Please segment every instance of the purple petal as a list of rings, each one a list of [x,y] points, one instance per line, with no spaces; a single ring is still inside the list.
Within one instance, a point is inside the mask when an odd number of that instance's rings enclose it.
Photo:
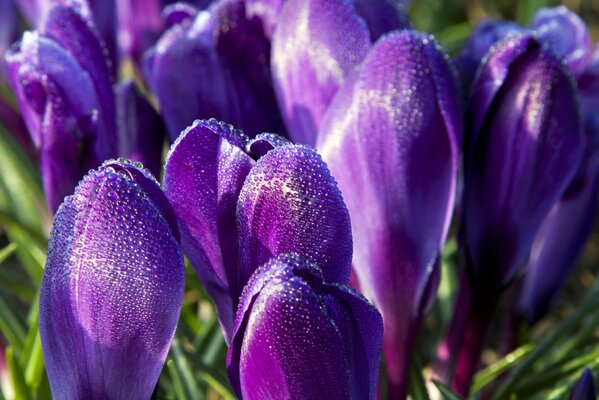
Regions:
[[[470,141],[465,160],[464,229],[468,252],[477,276],[476,281],[480,287],[499,287],[508,282],[525,262],[538,228],[555,203],[561,196],[577,170],[581,155],[582,136],[577,96],[568,72],[551,51],[528,35],[518,35],[504,40],[494,47],[474,84],[467,114],[467,131]]]
[[[6,80],[6,76],[4,64],[4,55],[7,51],[12,43],[17,39],[19,26],[18,25],[18,20],[16,8],[13,0],[0,0],[0,83]]]
[[[394,349],[389,349],[387,355],[405,359],[395,360],[387,367],[394,381],[402,380],[403,372],[391,370],[410,360],[405,355],[421,317],[435,295],[439,276],[437,261],[446,236],[453,209],[458,157],[458,148],[462,127],[456,79],[451,70],[447,57],[431,37],[410,30],[385,36],[373,48],[357,72],[342,87],[327,112],[320,132],[318,145],[338,182],[351,215],[354,244],[354,267],[358,275],[361,290],[382,312],[385,325],[385,341],[393,344]]]
[[[178,243],[156,204],[143,190],[143,186],[158,184],[143,174],[133,178],[122,172],[116,172],[112,166],[119,163],[112,162],[86,176],[77,188],[74,195],[67,198],[56,214],[49,244],[49,248],[40,297],[40,336],[50,384],[54,398],[120,398],[141,399],[150,397],[158,379],[176,327],[181,306],[184,286],[184,266]],[[124,169],[135,167],[120,163]]]
[[[230,0],[217,3],[207,11],[199,12],[194,20],[184,19],[181,23],[170,28],[146,57],[146,76],[159,101],[171,140],[175,140],[183,129],[197,118],[215,118],[232,123],[252,136],[264,131],[280,131],[281,124],[272,87],[268,62],[270,58],[270,47],[262,31],[259,21],[246,20],[243,2],[236,0]]]
[[[577,15],[564,6],[542,9],[536,13],[532,26],[540,39],[548,41],[556,53],[565,59],[565,61],[573,75],[578,76],[583,72],[591,56],[592,46],[590,32],[582,19]]]
[[[597,395],[594,376],[592,372],[589,368],[585,368],[581,376],[572,390],[570,395],[569,400],[596,400]]]
[[[118,21],[118,34],[120,50],[124,57],[130,57],[136,60],[141,59],[142,53],[156,41],[164,27],[164,22],[162,16],[162,0],[120,0],[116,2]]]
[[[352,248],[351,230],[349,216],[339,190],[326,165],[313,148],[301,145],[289,145],[275,148],[259,159],[255,166],[248,175],[239,196],[237,211],[237,218],[239,229],[241,256],[239,289],[243,287],[255,270],[274,256],[282,253],[295,252],[317,263],[321,268],[328,282],[347,283],[351,266]]]
[[[43,35],[53,39],[64,49],[74,57],[83,70],[87,72],[92,80],[99,103],[96,119],[101,131],[96,137],[94,144],[94,151],[103,159],[116,155],[116,148],[115,103],[110,72],[110,61],[97,33],[87,19],[78,12],[76,8],[55,3],[49,10],[45,18],[40,31]]]
[[[405,2],[396,0],[380,0],[376,1],[364,0],[353,0],[357,12],[365,21],[369,29],[371,41],[374,43],[383,35],[396,30],[411,29],[412,25],[407,13],[407,8]]]
[[[271,260],[254,274],[243,293],[237,315],[234,338],[227,357],[227,366],[232,384],[240,396],[247,400],[268,398],[337,399],[375,399],[382,334],[382,323],[380,315],[365,299],[347,287],[326,283],[322,272],[315,265],[296,255],[281,255]]]
[[[518,24],[512,21],[490,20],[485,20],[477,25],[472,32],[460,55],[454,61],[464,88],[469,91],[470,86],[474,80],[477,70],[483,59],[493,45],[510,35],[521,32],[525,29]]]
[[[241,288],[237,288],[238,276],[238,258],[239,250],[237,238],[236,212],[237,200],[244,181],[255,162],[242,150],[247,138],[241,133],[224,124],[211,121],[195,121],[181,136],[173,146],[167,158],[164,179],[164,189],[181,223],[182,247],[208,292],[215,302],[219,313],[219,318],[227,339],[232,332],[236,302]]]
[[[333,97],[350,72],[363,60],[370,46],[370,36],[365,21],[359,16],[351,3],[343,0],[287,0],[280,16],[273,40],[272,57],[273,76],[279,104],[291,139],[296,142],[313,145],[324,114]]]
[[[132,160],[140,162],[156,176],[160,176],[161,166],[161,158],[165,129],[161,118],[143,96],[138,92],[133,81],[123,81],[117,86],[115,91],[117,107],[117,123],[119,135],[119,153]]]
[[[103,134],[97,120],[98,100],[90,76],[82,70],[73,57],[53,41],[26,31],[20,44],[12,49],[6,58],[11,87],[15,92],[24,119],[34,143],[39,150],[44,190],[51,209],[55,210],[62,201],[63,197],[70,194],[85,170],[98,164],[109,154],[99,154],[93,150],[97,137]]]
[[[273,37],[274,31],[279,20],[280,13],[286,0],[246,0],[244,1],[248,18],[257,18],[262,21],[264,32],[269,39]]]
[[[569,274],[574,266],[593,230],[599,198],[599,175],[595,173],[578,192],[564,197],[553,209],[543,223],[533,245],[528,269],[527,269],[518,308],[520,312],[531,325],[546,314],[555,303],[557,297]]]

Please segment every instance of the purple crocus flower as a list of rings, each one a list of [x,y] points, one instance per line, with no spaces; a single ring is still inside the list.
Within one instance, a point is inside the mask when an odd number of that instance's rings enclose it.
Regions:
[[[184,264],[179,248],[177,224],[173,211],[154,178],[146,172],[127,162],[108,161],[95,171],[91,171],[80,183],[72,196],[67,197],[55,215],[40,295],[40,332],[43,352],[53,396],[62,399],[104,398],[119,399],[148,399],[154,390],[177,325],[184,289]]]
[[[471,85],[474,80],[478,68],[485,55],[489,52],[490,48],[496,43],[507,37],[508,35],[522,32],[525,28],[518,24],[512,21],[494,20],[491,19],[483,21],[474,28],[469,38],[461,52],[455,59],[455,65],[462,83],[466,96],[468,93]]]
[[[597,394],[595,384],[595,380],[592,372],[589,368],[585,368],[581,376],[572,390],[569,399],[572,400],[597,400]]]
[[[316,136],[324,115],[335,94],[349,75],[363,60],[371,46],[382,34],[395,30],[409,27],[410,25],[401,4],[393,1],[379,1],[375,2],[335,0],[287,0],[282,8],[273,39],[272,69],[277,96],[290,138],[297,142],[313,145],[317,142]]]
[[[175,140],[190,122],[198,118],[215,118],[228,121],[253,136],[262,131],[280,131],[282,126],[271,81],[269,65],[270,57],[270,43],[265,35],[261,21],[256,18],[248,19],[245,4],[242,0],[222,0],[212,5],[208,10],[194,13],[193,9],[187,8],[188,18],[181,18],[180,9],[176,9],[178,22],[164,33],[154,48],[147,53],[145,67],[146,77],[153,91],[158,98],[171,141]]]
[[[318,146],[338,182],[351,215],[354,246],[353,262],[362,292],[382,311],[385,328],[384,349],[392,399],[405,396],[408,367],[415,337],[421,320],[435,296],[439,278],[439,253],[444,244],[453,209],[462,122],[457,83],[447,57],[432,37],[408,30],[384,36],[376,43],[356,73],[347,80],[336,95],[324,119],[319,136]]]
[[[214,120],[197,121],[183,133],[173,146],[166,160],[164,183],[165,191],[181,223],[182,247],[218,308],[220,321],[227,340],[231,337],[239,295],[254,271],[274,256],[287,252],[296,252],[310,259],[321,268],[328,282],[346,283],[349,277],[352,244],[349,217],[339,191],[326,166],[312,148],[292,144],[277,135],[263,134],[251,141],[240,131]]]
[[[314,264],[295,254],[284,254],[272,259],[254,273],[244,290],[241,297],[233,337],[227,359],[227,366],[231,382],[238,395],[245,400],[258,400],[268,398],[307,399],[375,399],[382,337],[382,320],[378,311],[356,292],[343,285],[329,283],[320,269]]]
[[[39,154],[44,189],[50,208],[55,211],[66,195],[70,194],[78,181],[88,169],[96,167],[105,159],[121,155],[148,163],[155,173],[159,172],[159,159],[162,146],[162,126],[148,103],[138,95],[133,94],[133,88],[130,84],[119,91],[119,109],[117,113],[108,60],[93,25],[86,16],[85,3],[74,2],[72,7],[57,3],[51,6],[38,31],[26,32],[20,42],[13,47],[6,57],[9,80],[14,91],[26,125]],[[127,98],[126,91],[132,94]]]
[[[574,76],[580,75],[584,70],[591,57],[592,49],[591,37],[587,27],[583,20],[576,14],[570,11],[564,6],[549,8],[543,8],[536,13],[531,27],[536,33],[540,39],[549,42],[556,53],[563,57],[566,64]]]
[[[543,221],[566,190],[579,166],[582,147],[582,134],[577,93],[567,70],[548,45],[538,41],[531,34],[520,34],[505,39],[492,48],[473,85],[466,115],[465,182],[463,200],[462,236],[466,264],[456,308],[446,344],[453,353],[452,357],[457,366],[453,387],[460,393],[466,394],[478,362],[487,327],[501,292],[526,263],[534,240]]]

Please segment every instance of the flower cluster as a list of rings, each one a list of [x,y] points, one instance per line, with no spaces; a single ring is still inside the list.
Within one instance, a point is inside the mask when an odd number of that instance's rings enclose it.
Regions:
[[[0,124],[10,131],[23,154],[38,164],[48,209],[54,216],[39,292],[39,333],[50,390],[56,399],[147,399],[156,395],[163,365],[173,344],[190,276],[194,271],[212,302],[228,350],[220,361],[233,391],[242,399],[404,399],[414,381],[415,347],[438,293],[446,241],[455,236],[456,299],[448,329],[437,350],[432,374],[442,390],[468,396],[491,325],[502,318],[532,326],[550,310],[566,277],[591,234],[599,199],[599,47],[594,49],[585,22],[564,7],[541,9],[528,27],[510,21],[488,20],[475,27],[460,53],[452,60],[434,36],[413,30],[405,3],[398,0],[219,0],[207,2],[56,0],[33,2],[0,0],[0,84],[7,84],[12,94],[0,97]],[[30,378],[5,375],[6,365],[16,364],[10,345],[5,355],[0,317],[0,376],[6,397]],[[593,370],[586,368],[570,392],[574,400],[595,397]],[[493,394],[506,399],[514,377]],[[20,35],[19,14],[32,26]],[[513,327],[506,326],[501,335],[514,336]],[[508,339],[503,352],[515,350]]]

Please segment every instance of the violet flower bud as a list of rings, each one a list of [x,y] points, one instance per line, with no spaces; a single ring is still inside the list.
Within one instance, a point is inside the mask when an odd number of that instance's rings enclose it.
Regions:
[[[56,3],[50,9],[39,31],[25,33],[20,43],[14,46],[5,57],[10,83],[16,95],[23,117],[33,141],[39,151],[43,184],[50,207],[54,212],[65,196],[71,193],[74,186],[86,170],[96,166],[105,159],[116,155],[116,131],[114,119],[114,98],[106,59],[92,26],[75,9]]]
[[[361,296],[346,286],[328,283],[320,269],[305,259],[294,254],[285,254],[274,258],[254,273],[242,294],[236,320],[233,338],[227,357],[227,366],[231,382],[238,395],[245,400],[256,400],[270,398],[303,399],[375,399],[382,337],[382,321],[379,312]]]
[[[579,166],[582,147],[582,136],[578,98],[569,74],[548,46],[541,43],[527,33],[505,39],[492,49],[474,84],[467,113],[467,144],[466,149],[463,223],[464,237],[473,280],[481,292],[492,296],[513,278],[527,260],[533,241],[542,222],[568,186]]]
[[[226,0],[215,3],[206,11],[197,12],[194,18],[183,18],[163,34],[156,46],[146,53],[145,74],[151,88],[158,98],[171,141],[175,140],[190,122],[198,118],[215,118],[229,121],[253,136],[263,131],[279,131],[282,125],[275,98],[270,71],[270,41],[266,38],[260,19],[247,19],[245,5],[242,0]]]
[[[40,333],[43,352],[53,396],[58,399],[108,398],[115,399],[148,399],[154,390],[177,325],[184,289],[184,267],[177,236],[177,222],[171,207],[154,178],[146,172],[127,162],[107,161],[96,171],[92,171],[78,184],[74,195],[67,197],[55,215],[40,295]]]
[[[163,141],[166,134],[163,122],[159,115],[137,89],[133,81],[123,81],[116,86],[115,91],[117,115],[116,116],[119,135],[119,152],[129,160],[141,162],[155,176],[159,176],[161,171],[161,156],[163,148]]]
[[[447,57],[432,37],[409,30],[384,36],[374,46],[358,70],[340,89],[326,114],[319,136],[318,146],[338,182],[351,215],[354,246],[353,264],[358,276],[361,290],[382,312],[385,328],[384,348],[393,399],[405,396],[407,373],[413,342],[421,320],[435,296],[439,278],[439,253],[444,244],[453,209],[462,122],[457,83]]]
[[[592,372],[589,368],[585,368],[581,376],[572,390],[570,395],[569,400],[597,400],[597,393],[595,383],[595,379]]]
[[[576,14],[572,12],[565,6],[559,6],[551,8],[543,8],[536,13],[531,27],[540,39],[549,42],[555,52],[562,57],[570,70],[574,76],[579,76],[584,70],[591,56],[592,48],[590,32],[582,19]]]
[[[495,20],[485,20],[478,24],[473,30],[469,38],[461,52],[456,58],[454,62],[464,89],[467,96],[471,85],[475,78],[477,70],[483,59],[493,45],[511,34],[516,34],[523,31],[525,28],[516,23],[511,21]]]
[[[377,40],[379,36],[392,30],[410,27],[402,7],[394,6],[392,1],[369,2],[363,1],[323,0],[287,0],[280,14],[278,23],[273,39],[272,70],[278,99],[290,138],[296,142],[314,145],[317,140],[316,136],[324,115],[335,94],[347,77],[364,58],[371,46],[371,42]]]
[[[181,224],[182,247],[218,308],[219,318],[227,340],[232,332],[237,302],[243,288],[254,271],[272,257],[285,252],[296,252],[311,259],[321,267],[328,282],[347,283],[351,259],[351,234],[349,217],[339,191],[326,166],[312,148],[293,144],[276,135],[264,134],[250,142],[240,131],[222,123],[204,120],[197,121],[183,133],[173,146],[167,158],[165,169],[164,188]]]

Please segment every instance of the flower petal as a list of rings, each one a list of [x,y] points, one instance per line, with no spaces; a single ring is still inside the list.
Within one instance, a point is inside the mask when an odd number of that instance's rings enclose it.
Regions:
[[[197,121],[185,131],[172,147],[165,164],[164,187],[166,195],[170,201],[181,224],[182,247],[206,289],[217,305],[220,321],[227,338],[232,332],[235,312],[236,300],[241,289],[237,287],[239,247],[237,239],[236,210],[238,196],[247,175],[255,162],[243,150],[247,138],[240,132],[225,124],[214,121]]]
[[[287,0],[280,15],[278,24],[273,37],[272,60],[272,70],[278,99],[288,131],[289,137],[295,142],[313,145],[316,143],[316,135],[323,116],[331,100],[348,75],[364,58],[370,46],[370,35],[365,21],[359,16],[351,3],[343,0]]]
[[[321,399],[375,398],[382,334],[382,323],[380,315],[366,300],[348,287],[325,283],[321,270],[303,258],[292,254],[285,254],[271,260],[254,274],[243,293],[237,315],[235,335],[227,356],[227,365],[232,385],[243,399],[286,398]]]
[[[74,195],[67,198],[56,214],[51,236],[40,296],[40,332],[44,357],[54,398],[117,398],[146,399],[151,396],[163,366],[178,320],[184,288],[184,266],[178,243],[156,203],[143,190],[144,186],[153,185],[159,190],[156,182],[143,174],[132,177],[122,172],[117,172],[114,167],[135,168],[124,163],[110,162],[86,176],[77,188]]]
[[[467,130],[470,140],[465,163],[464,214],[464,232],[470,258],[477,275],[476,281],[480,287],[498,287],[508,282],[526,261],[533,240],[541,223],[567,187],[579,165],[582,147],[582,134],[577,96],[569,74],[552,52],[529,35],[520,35],[505,39],[494,47],[474,84],[467,114]]]
[[[297,145],[288,145],[275,148],[259,159],[255,166],[248,175],[239,196],[237,209],[241,254],[239,289],[244,285],[256,269],[274,256],[288,252],[295,252],[313,261],[322,268],[325,278],[330,282],[346,283],[349,278],[352,250],[351,227],[348,213],[338,188],[327,167],[315,150],[307,146]]]

